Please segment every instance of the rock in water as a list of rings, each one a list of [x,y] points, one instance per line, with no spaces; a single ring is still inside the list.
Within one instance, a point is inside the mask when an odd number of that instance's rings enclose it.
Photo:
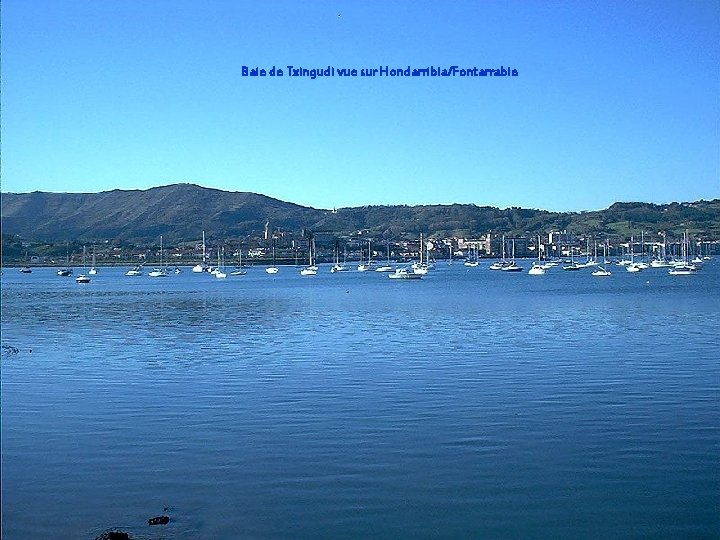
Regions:
[[[170,519],[168,516],[163,515],[161,516],[157,516],[149,519],[148,522],[149,525],[164,525],[168,523]]]

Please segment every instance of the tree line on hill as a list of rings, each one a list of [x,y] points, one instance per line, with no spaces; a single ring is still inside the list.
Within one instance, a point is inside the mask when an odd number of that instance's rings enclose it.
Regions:
[[[626,240],[644,230],[649,235],[667,234],[668,239],[681,237],[686,230],[695,238],[710,241],[720,240],[720,199],[659,205],[639,202],[616,203],[603,210],[580,212],[559,212],[513,207],[504,209],[470,204],[366,206],[328,210],[305,207],[253,193],[229,192],[187,184],[175,184],[146,190],[120,190],[83,194],[37,192],[24,194],[4,193],[1,199],[3,261],[22,256],[33,246],[45,246],[41,251],[58,256],[64,255],[69,245],[102,244],[125,248],[155,246],[162,234],[166,245],[197,242],[204,230],[209,237],[217,240],[263,244],[267,223],[272,233],[297,242],[305,241],[308,231],[320,238],[368,238],[398,240],[416,238],[422,233],[427,238],[477,238],[490,232],[530,238],[556,230],[597,239]]]

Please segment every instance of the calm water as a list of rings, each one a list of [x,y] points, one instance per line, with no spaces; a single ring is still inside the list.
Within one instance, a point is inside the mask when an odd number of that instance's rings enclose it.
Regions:
[[[695,276],[668,276],[666,268],[631,274],[616,266],[610,279],[556,269],[543,277],[443,264],[420,282],[398,282],[376,273],[330,274],[328,265],[315,277],[300,277],[296,268],[283,268],[275,278],[258,268],[224,281],[189,271],[163,279],[125,277],[123,269],[102,269],[88,286],[54,275],[56,269],[37,269],[29,276],[7,268],[2,277],[2,511],[3,539],[93,538],[114,526],[142,539],[315,538],[720,538],[720,262],[716,260]],[[167,508],[172,521],[164,527],[149,527],[146,521]]]

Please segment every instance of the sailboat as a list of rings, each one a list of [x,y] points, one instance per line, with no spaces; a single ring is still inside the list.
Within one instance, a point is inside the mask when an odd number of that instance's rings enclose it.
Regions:
[[[163,266],[163,238],[161,234],[160,239],[160,266],[154,269],[150,272],[148,274],[149,277],[167,277],[168,273]]]
[[[301,270],[299,274],[306,276],[312,276],[317,275],[318,271],[318,267],[315,263],[314,258],[315,245],[314,238],[308,239],[309,257],[309,265]]]
[[[515,241],[513,238],[512,243],[512,258],[510,263],[501,268],[501,271],[510,272],[522,272],[523,268],[515,263]]]
[[[66,277],[71,276],[73,272],[72,268],[70,268],[69,263],[69,243],[66,242],[66,267],[57,269],[57,275],[61,277]]]
[[[631,236],[630,249],[630,263],[626,265],[626,271],[636,273],[642,271],[644,268],[639,264],[635,262],[634,255],[634,236]]]
[[[195,273],[201,273],[207,271],[208,267],[206,259],[206,249],[205,234],[205,230],[202,233],[202,262],[196,265],[191,269]]]
[[[222,256],[221,253],[221,248],[218,249],[218,265],[213,273],[217,279],[224,279],[228,276],[224,269],[224,246],[222,249]]]
[[[398,268],[393,272],[388,274],[388,278],[393,279],[417,280],[422,278],[424,274],[418,273],[415,271],[410,271],[406,268]]]
[[[266,273],[270,274],[274,274],[278,273],[279,269],[276,267],[275,260],[275,243],[276,241],[274,236],[273,235],[272,242],[272,264],[271,266],[266,268]]]
[[[475,267],[479,266],[479,259],[478,248],[476,244],[471,250],[472,256],[467,258],[464,262],[464,266],[469,267]]]
[[[423,275],[427,274],[430,268],[428,262],[429,264],[429,255],[426,250],[425,257],[425,261],[423,260],[424,240],[422,232],[420,235],[419,258],[419,262],[413,263],[412,268],[414,273],[417,274]]]
[[[339,262],[339,245],[336,240],[335,251],[335,263],[331,270],[332,273],[347,271],[349,270],[345,264],[345,259],[342,265]]]
[[[378,272],[392,272],[396,269],[390,264],[390,244],[389,239],[386,240],[387,248],[387,264],[378,267],[375,271]]]
[[[88,275],[85,274],[86,268],[86,249],[84,245],[83,247],[83,273],[76,277],[75,282],[83,284],[90,283],[91,279]]]
[[[357,268],[357,272],[364,272],[370,270],[371,266],[371,242],[372,241],[368,240],[368,260],[367,264],[363,264],[363,251],[361,246],[360,263]]]
[[[95,275],[97,274],[96,261],[95,247],[93,245],[92,259],[92,263],[91,268],[88,273],[90,275]]]
[[[491,264],[489,267],[490,270],[501,270],[507,265],[506,256],[506,247],[505,236],[503,233],[502,240],[502,259]]]
[[[32,273],[32,270],[29,265],[27,261],[28,260],[27,253],[26,251],[26,264],[22,267],[19,269],[20,273]]]
[[[685,231],[681,248],[682,254],[682,261],[674,265],[674,266],[668,273],[671,275],[694,275],[697,271],[697,267],[694,265],[689,263],[689,240],[687,231]]]
[[[603,265],[598,267],[595,271],[591,272],[593,276],[603,277],[607,277],[611,275],[611,272],[606,269],[605,267],[607,263],[607,242],[603,244]]]
[[[537,251],[538,257],[537,262],[534,262],[531,268],[528,272],[529,275],[543,275],[546,273],[546,269],[542,266],[541,261],[540,238],[538,234],[537,241]]]
[[[574,246],[570,245],[570,265],[566,266],[563,267],[563,270],[568,271],[576,271],[581,269],[581,266],[576,263],[574,259]]]
[[[236,267],[236,269],[231,272],[230,271],[230,275],[235,276],[242,276],[247,274],[246,270],[243,268],[242,259],[242,250],[240,247],[239,254],[239,259],[238,264]]]
[[[132,277],[141,276],[143,273],[142,265],[135,265],[135,266],[126,272],[125,275],[128,276]]]

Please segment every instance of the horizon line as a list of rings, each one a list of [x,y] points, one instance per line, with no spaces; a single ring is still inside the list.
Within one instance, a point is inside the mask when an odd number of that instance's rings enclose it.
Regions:
[[[209,190],[227,193],[250,194],[266,197],[286,203],[317,210],[336,211],[346,209],[353,209],[371,207],[380,207],[403,206],[413,207],[432,206],[446,206],[461,205],[496,208],[500,210],[519,209],[534,210],[560,214],[569,213],[582,213],[606,210],[616,204],[649,204],[657,206],[663,206],[675,204],[693,204],[701,202],[712,202],[720,199],[719,197],[697,199],[692,201],[677,201],[663,202],[641,201],[615,201],[606,207],[577,210],[552,210],[543,208],[512,205],[503,207],[490,204],[480,204],[472,202],[434,203],[419,203],[415,204],[405,203],[387,203],[365,204],[353,206],[338,206],[331,208],[325,208],[313,206],[309,206],[262,193],[247,191],[230,190],[206,186],[193,182],[176,182],[143,188],[116,188],[97,191],[52,191],[38,190],[18,192],[14,191],[0,191],[0,195],[29,195],[37,193],[61,195],[65,194],[88,195],[94,195],[104,193],[109,193],[114,191],[139,192],[184,185]]]

